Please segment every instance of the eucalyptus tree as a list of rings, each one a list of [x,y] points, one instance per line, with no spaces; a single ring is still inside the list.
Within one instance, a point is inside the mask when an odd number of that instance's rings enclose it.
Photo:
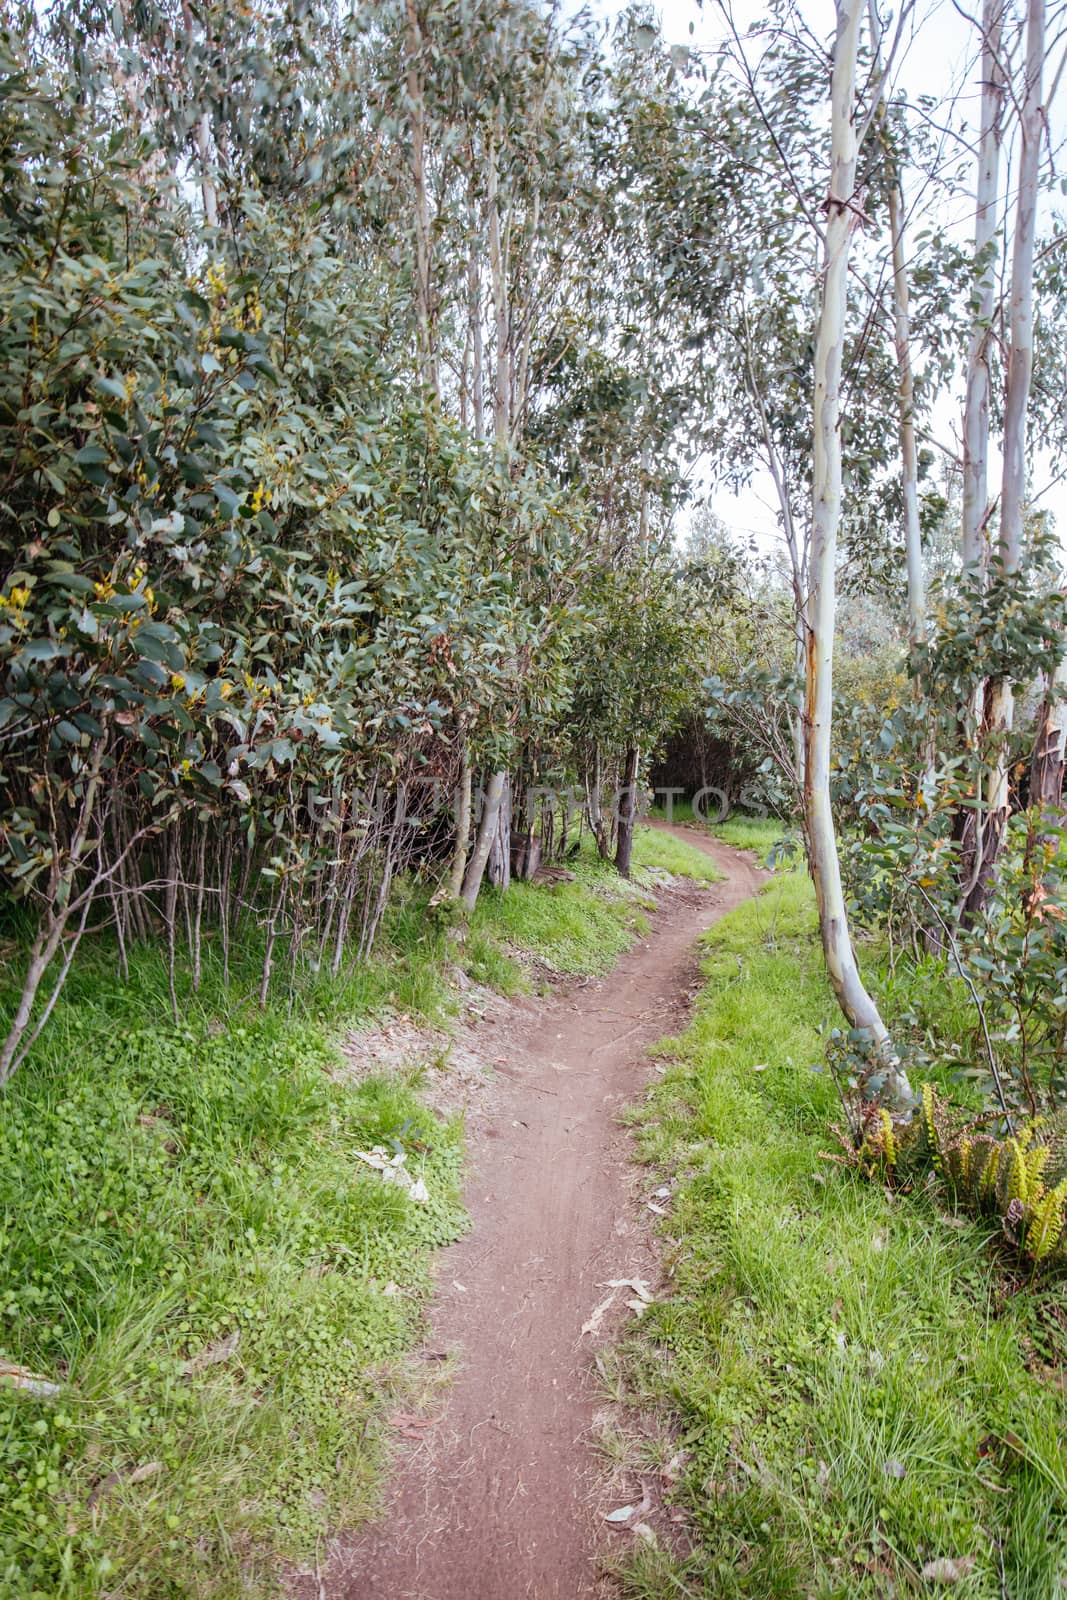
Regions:
[[[999,511],[998,562],[1006,578],[1017,574],[1023,559],[1028,467],[1027,432],[1033,365],[1034,317],[1034,265],[1041,153],[1047,126],[1047,109],[1042,98],[1046,47],[1045,0],[1029,0],[1026,9],[1026,43],[1019,97],[1019,148],[1016,205],[1012,240],[1002,444],[1003,467]],[[1001,848],[1010,810],[1009,782],[1010,742],[1015,710],[1014,686],[1009,676],[1001,674],[991,680],[987,725],[993,752],[982,836],[977,848],[969,893],[965,897],[965,909],[972,915],[982,904]]]

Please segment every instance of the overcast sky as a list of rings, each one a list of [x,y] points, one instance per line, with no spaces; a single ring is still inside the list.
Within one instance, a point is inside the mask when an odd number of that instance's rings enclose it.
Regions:
[[[975,132],[979,120],[978,31],[965,14],[980,7],[980,0],[920,0],[896,63],[895,80],[913,101],[922,94],[955,101],[953,123],[967,136]],[[711,50],[729,36],[716,0],[702,6],[694,0],[662,0],[659,9],[666,41]],[[762,542],[778,538],[771,481],[763,474],[756,474],[751,487],[735,497],[723,489],[712,494],[714,508],[739,532],[755,532]],[[1037,451],[1033,487],[1038,503],[1053,512],[1061,540],[1067,549],[1067,482],[1052,485],[1048,462]],[[1052,145],[1059,150],[1058,175],[1067,175],[1067,81],[1061,81],[1056,103],[1049,108]],[[959,439],[961,397],[946,398],[935,412],[934,427],[945,444],[951,446]],[[802,9],[814,32],[830,40],[834,25],[834,0],[803,0]],[[742,34],[767,11],[757,0],[734,0],[734,19]],[[958,217],[941,219],[960,228],[962,238],[973,234],[973,199],[961,196]],[[1064,0],[1053,0],[1049,7],[1049,36],[1064,24]],[[1051,221],[1051,201],[1045,197],[1038,227]],[[603,14],[621,10],[621,5],[604,0],[596,8]],[[991,487],[1000,464],[998,457],[991,462]],[[880,9],[884,19],[890,14],[883,0]]]

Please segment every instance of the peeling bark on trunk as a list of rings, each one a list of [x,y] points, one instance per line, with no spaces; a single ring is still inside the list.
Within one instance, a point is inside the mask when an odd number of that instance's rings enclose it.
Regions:
[[[490,883],[497,889],[506,890],[511,883],[511,831],[512,827],[511,802],[511,780],[505,780],[496,826],[491,842],[486,871]]]
[[[842,494],[842,463],[840,425],[840,388],[845,329],[850,238],[853,226],[857,147],[854,123],[857,55],[863,5],[860,0],[838,0],[832,87],[831,179],[827,208],[822,289],[815,353],[813,507],[808,590],[804,808],[812,876],[814,880],[826,966],[838,1001],[851,1026],[869,1033],[885,1072],[881,1087],[886,1104],[901,1106],[911,1101],[910,1087],[892,1059],[887,1029],[859,974],[849,929],[830,797],[832,665],[836,601],[836,556]]]

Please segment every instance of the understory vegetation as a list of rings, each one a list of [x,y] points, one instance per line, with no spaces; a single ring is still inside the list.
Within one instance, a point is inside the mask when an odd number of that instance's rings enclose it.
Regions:
[[[641,1546],[624,1577],[628,1596],[659,1600],[670,1594],[758,1599],[919,1594],[945,1585],[974,1600],[1048,1600],[1061,1592],[1067,1565],[1067,1474],[1064,1456],[1067,1303],[1062,1284],[1030,1275],[1004,1252],[999,1223],[973,1219],[942,1184],[920,1178],[906,1195],[827,1162],[841,1108],[822,1060],[835,1006],[822,968],[813,893],[804,873],[779,872],[760,897],[727,916],[706,938],[705,987],[690,1028],[661,1047],[667,1073],[635,1112],[643,1155],[673,1186],[672,1217],[663,1227],[668,1278],[663,1300],[642,1317],[621,1356],[626,1401],[645,1424],[634,1428],[637,1475],[667,1474],[667,1499],[686,1512],[675,1553]]]
[[[607,970],[638,931],[664,873],[715,881],[706,857],[637,823],[651,789],[692,825],[720,813],[722,839],[800,867],[717,935],[710,992],[659,1097],[647,1153],[679,1172],[677,1295],[652,1315],[638,1386],[678,1407],[690,1456],[682,1492],[702,1542],[675,1570],[648,1550],[644,1592],[879,1594],[944,1580],[981,1600],[1045,1600],[1063,1580],[1063,1411],[1042,1367],[1061,1373],[1067,1211],[1067,580],[1056,506],[1067,506],[1067,243],[1058,88],[1067,83],[1067,32],[1048,0],[980,0],[980,8],[846,0],[767,0],[742,36],[730,0],[700,8],[681,43],[643,0],[587,8],[538,0],[0,0],[0,1293],[0,1579],[20,1600],[219,1599],[269,1586],[282,1557],[311,1561],[322,1530],[357,1520],[376,1488],[382,1418],[420,1318],[430,1251],[458,1234],[461,1130],[433,1117],[406,1076],[348,1082],[342,1035],[358,1018],[447,1016],[456,981],[511,991]]]
[[[199,985],[178,965],[180,1024],[169,1020],[167,959],[157,949],[136,951],[126,980],[112,941],[83,947],[50,1024],[0,1104],[0,1587],[15,1600],[85,1600],[109,1594],[226,1596],[274,1593],[282,1558],[311,1562],[325,1530],[358,1523],[380,1493],[384,1417],[413,1382],[401,1358],[421,1330],[430,1254],[465,1228],[459,1197],[463,1129],[436,1118],[419,1096],[419,1071],[366,1078],[358,1060],[347,1061],[344,1031],[358,1022],[398,1015],[445,1024],[456,1003],[452,966],[505,990],[542,983],[551,972],[602,972],[643,925],[650,894],[601,865],[593,851],[575,860],[568,880],[485,897],[467,941],[427,909],[428,888],[408,882],[393,900],[377,956],[259,1006],[259,951],[251,947],[224,977],[216,941],[208,941]],[[669,838],[649,832],[638,852],[650,867],[702,871],[706,858]],[[359,1158],[377,1148],[405,1155],[404,1169],[427,1190],[418,1202]],[[2,976],[8,986],[18,969],[18,941],[8,939]]]

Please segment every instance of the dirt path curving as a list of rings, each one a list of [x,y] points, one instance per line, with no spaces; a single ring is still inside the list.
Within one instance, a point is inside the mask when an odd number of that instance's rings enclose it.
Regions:
[[[658,1279],[649,1215],[634,1206],[631,1140],[616,1118],[651,1078],[647,1047],[683,1024],[698,975],[695,941],[703,930],[754,892],[762,875],[750,857],[688,829],[669,829],[712,856],[726,876],[717,885],[677,887],[665,893],[649,931],[606,977],[484,1023],[489,1059],[499,1062],[490,1097],[468,1116],[470,1170],[466,1198],[473,1224],[468,1236],[439,1257],[431,1348],[457,1352],[459,1370],[441,1397],[440,1413],[400,1461],[383,1517],[360,1541],[337,1553],[318,1586],[326,1600],[581,1600],[605,1593],[597,1578],[596,1551],[604,1529],[603,1476],[588,1440],[597,1406],[592,1356],[619,1324],[626,1296],[618,1294],[596,1338],[580,1333],[612,1279]]]

